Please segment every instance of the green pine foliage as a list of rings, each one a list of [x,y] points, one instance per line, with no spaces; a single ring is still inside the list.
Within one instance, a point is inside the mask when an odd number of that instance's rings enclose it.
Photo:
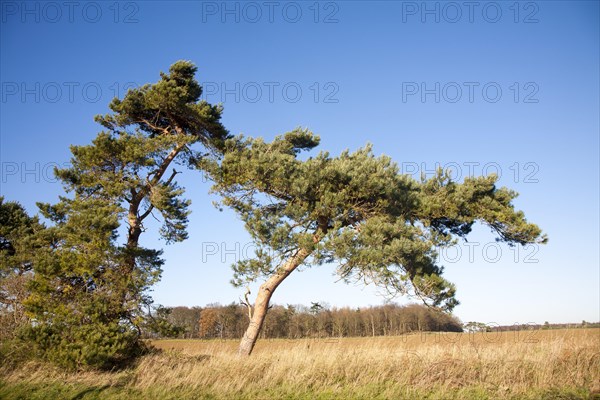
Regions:
[[[302,150],[311,150],[319,144],[319,138],[306,130],[296,129],[268,143],[261,139],[238,137],[227,142],[225,155],[220,165],[214,164],[207,167],[215,181],[214,191],[222,196],[222,204],[232,208],[239,214],[257,246],[255,257],[235,263],[233,284],[239,286],[260,278],[285,277],[282,268],[289,272],[289,260],[298,260],[308,266],[332,261],[338,264],[337,273],[344,281],[360,281],[381,286],[393,296],[399,294],[416,296],[432,307],[448,311],[458,304],[455,286],[442,277],[443,267],[436,264],[436,248],[451,245],[468,234],[476,221],[486,224],[497,234],[498,239],[512,245],[546,241],[539,228],[525,219],[523,212],[515,210],[511,202],[517,194],[509,189],[496,187],[497,176],[470,178],[461,183],[454,182],[441,170],[431,179],[418,181],[399,173],[399,167],[387,156],[374,156],[370,145],[351,153],[347,150],[335,158],[325,151],[303,161],[297,157]]]
[[[65,198],[56,206],[40,205],[43,215],[55,223],[41,234],[49,245],[37,251],[33,265],[34,273],[30,286],[31,293],[24,303],[33,321],[25,335],[34,345],[37,354],[41,357],[68,368],[111,368],[119,365],[141,351],[143,347],[139,341],[135,318],[138,314],[139,295],[157,279],[151,274],[140,274],[129,276],[123,274],[124,249],[116,244],[118,221],[123,209],[105,200],[75,196],[74,200]],[[123,301],[119,295],[126,288],[133,294]]]
[[[141,338],[143,331],[155,330],[163,334],[177,334],[178,330],[167,324],[164,310],[153,306],[148,291],[160,278],[163,262],[160,250],[146,248],[140,245],[140,237],[147,228],[145,221],[149,218],[159,219],[162,223],[159,234],[168,243],[186,240],[190,200],[183,198],[184,191],[175,181],[178,172],[173,166],[195,168],[202,159],[218,157],[229,134],[220,121],[222,108],[200,100],[202,89],[195,78],[196,67],[188,61],[178,61],[170,67],[169,73],[161,73],[159,82],[128,91],[123,99],[114,99],[109,106],[112,112],[95,118],[104,128],[89,146],[72,146],[71,167],[54,171],[70,196],[61,197],[56,205],[39,204],[42,214],[54,224],[43,233],[47,246],[36,255],[31,292],[25,304],[33,322],[26,336],[33,342],[40,356],[70,368],[112,368],[124,364],[145,350]]]

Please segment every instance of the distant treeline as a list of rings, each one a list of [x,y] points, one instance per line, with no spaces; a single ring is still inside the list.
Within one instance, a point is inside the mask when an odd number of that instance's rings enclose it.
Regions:
[[[556,323],[552,324],[548,323],[540,324],[531,323],[527,324],[519,324],[499,326],[489,326],[490,331],[509,331],[532,330],[562,329],[590,328],[600,328],[600,322],[591,322],[583,321],[580,323]]]
[[[528,323],[516,323],[512,325],[500,325],[493,323],[469,322],[463,325],[464,330],[468,332],[497,332],[516,331],[539,330],[562,329],[593,328],[600,328],[600,322],[588,322],[584,320],[580,323],[557,323],[551,324],[546,321],[544,324]]]
[[[433,310],[421,305],[411,305],[403,306],[392,304],[362,308],[330,308],[319,303],[313,303],[310,307],[299,305],[274,305],[269,311],[261,334],[261,338],[320,338],[398,335],[418,331],[438,331],[463,332],[462,324],[456,317]],[[178,328],[178,338],[211,338],[234,339],[241,338],[249,323],[248,310],[245,306],[233,303],[229,305],[212,304],[205,307],[175,307],[166,310],[167,320]]]

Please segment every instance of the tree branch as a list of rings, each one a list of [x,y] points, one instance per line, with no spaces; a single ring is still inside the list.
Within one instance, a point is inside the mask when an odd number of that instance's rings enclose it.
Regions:
[[[150,205],[148,209],[139,217],[139,221],[143,221],[152,211],[154,209],[154,205],[150,202]],[[171,175],[167,180],[164,185],[170,185],[174,178],[179,172],[174,169]]]

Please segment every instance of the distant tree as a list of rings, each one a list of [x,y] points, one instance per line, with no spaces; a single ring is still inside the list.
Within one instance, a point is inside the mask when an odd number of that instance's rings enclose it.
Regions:
[[[200,317],[199,324],[199,333],[200,337],[205,338],[209,338],[222,337],[223,329],[222,325],[220,321],[220,307],[207,307],[202,310]]]
[[[111,113],[95,117],[106,130],[98,134],[90,146],[71,146],[71,167],[54,171],[72,197],[62,197],[56,205],[40,204],[41,213],[55,224],[51,231],[59,244],[46,254],[46,259],[36,264],[31,296],[26,303],[36,322],[32,329],[32,335],[41,351],[62,364],[73,366],[111,367],[134,349],[139,347],[142,330],[151,326],[165,328],[164,321],[157,325],[157,320],[166,315],[164,310],[154,309],[147,289],[160,278],[162,265],[161,250],[145,248],[139,244],[142,233],[149,228],[147,221],[155,218],[162,223],[159,233],[167,243],[179,242],[187,238],[188,200],[182,198],[183,190],[177,185],[175,164],[195,169],[203,157],[217,157],[229,135],[220,122],[222,109],[199,99],[203,90],[195,79],[196,67],[188,61],[177,61],[156,83],[129,90],[122,100],[115,98],[110,104]],[[119,237],[119,228],[124,225],[124,238]],[[94,346],[105,349],[95,353]]]
[[[226,143],[226,152],[221,164],[208,167],[215,182],[214,191],[221,195],[223,204],[232,208],[239,214],[257,247],[255,258],[234,264],[234,284],[240,286],[264,277],[253,307],[252,318],[239,347],[239,355],[249,355],[253,349],[266,317],[271,297],[279,285],[302,264],[316,264],[337,261],[339,265],[337,272],[344,281],[355,280],[374,283],[389,291],[390,295],[411,293],[435,308],[450,310],[457,304],[454,285],[442,278],[443,267],[437,265],[435,248],[454,244],[457,238],[466,237],[476,220],[485,223],[498,235],[498,239],[513,245],[546,241],[538,227],[527,222],[523,213],[514,209],[511,201],[518,195],[511,190],[496,187],[497,176],[468,178],[462,183],[453,182],[448,174],[440,171],[431,179],[419,182],[399,173],[398,167],[387,156],[374,157],[370,145],[353,153],[345,152],[334,158],[325,152],[304,161],[297,157],[299,152],[317,147],[320,139],[305,130],[296,129],[267,143],[262,139],[247,139],[239,137]]]
[[[464,325],[464,329],[469,332],[491,332],[491,329],[487,324],[479,322],[472,321],[465,324]]]
[[[331,311],[328,309],[322,309],[316,316],[316,328],[318,337],[328,337],[332,329],[332,319],[333,319]]]
[[[317,315],[318,314],[323,310],[323,307],[320,303],[316,302],[311,302],[311,305],[310,310],[313,315]]]
[[[201,307],[173,307],[168,317],[169,321],[172,325],[183,328],[182,336],[185,338],[195,338],[199,337],[199,324],[201,311]]]
[[[269,312],[265,321],[263,332],[267,338],[286,338],[290,337],[290,331],[291,315],[285,307],[281,306],[273,306]],[[245,324],[242,329],[242,333],[236,338],[241,338],[243,331],[247,325],[247,316],[243,319]]]
[[[219,314],[219,319],[223,332],[222,338],[235,338],[240,336],[244,326],[247,322],[248,318],[242,307],[234,303],[222,307]]]

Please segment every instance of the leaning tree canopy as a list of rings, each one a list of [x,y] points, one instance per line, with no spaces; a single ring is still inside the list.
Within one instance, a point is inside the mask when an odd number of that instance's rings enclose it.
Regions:
[[[477,221],[489,226],[498,235],[498,239],[511,244],[523,244],[547,240],[537,226],[528,222],[522,212],[515,210],[512,201],[517,194],[509,189],[496,187],[497,177],[493,175],[466,179],[463,183],[454,182],[441,170],[431,179],[419,181],[400,173],[397,165],[387,156],[375,156],[370,145],[353,152],[346,151],[335,157],[324,151],[305,160],[298,159],[299,152],[317,147],[320,139],[307,130],[296,129],[268,143],[261,139],[239,137],[226,141],[225,155],[220,164],[208,168],[216,183],[213,190],[222,196],[222,203],[238,212],[257,246],[255,258],[235,263],[233,283],[237,285],[276,273],[279,266],[299,249],[308,250],[311,258],[304,263],[337,262],[337,274],[346,281],[357,279],[384,287],[392,294],[415,294],[432,306],[450,310],[457,304],[454,285],[442,278],[443,267],[436,263],[436,247],[452,245],[458,238],[466,236]]]

